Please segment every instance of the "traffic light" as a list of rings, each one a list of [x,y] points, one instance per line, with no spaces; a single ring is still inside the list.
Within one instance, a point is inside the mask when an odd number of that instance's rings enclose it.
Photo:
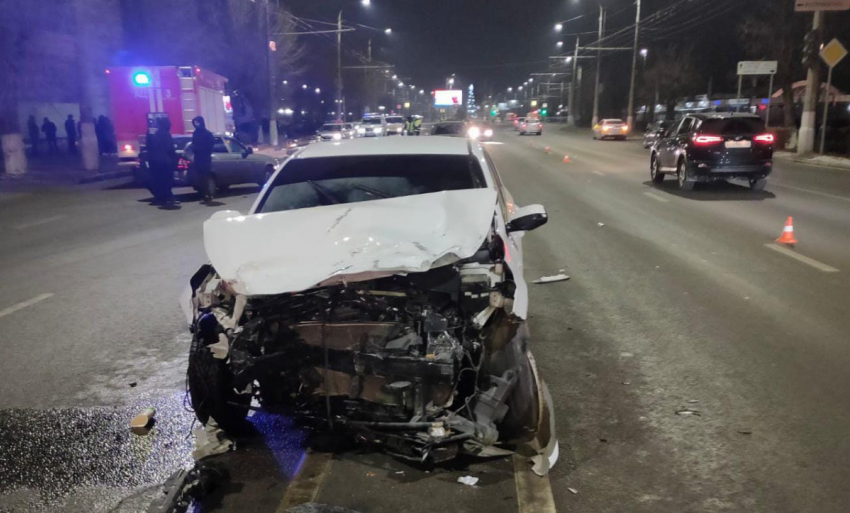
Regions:
[[[133,74],[132,79],[135,86],[142,87],[151,86],[151,75],[144,71],[140,71]]]
[[[802,64],[807,68],[818,62],[821,38],[819,30],[810,30],[804,37],[802,53]]]
[[[539,110],[541,117],[546,117],[548,114],[548,108],[543,108]]]
[[[497,109],[493,109],[492,111],[491,109],[491,116],[493,117],[497,116],[498,112],[498,110]]]

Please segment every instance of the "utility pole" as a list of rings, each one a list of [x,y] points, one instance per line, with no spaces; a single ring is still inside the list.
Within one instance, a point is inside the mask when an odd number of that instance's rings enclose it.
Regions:
[[[274,58],[274,52],[276,48],[272,45],[271,22],[271,9],[270,4],[271,0],[266,0],[266,43],[268,54],[269,103],[269,142],[271,146],[277,147],[279,142],[277,128],[277,117],[275,95]]]
[[[592,126],[596,126],[598,124],[599,116],[599,104],[600,84],[601,62],[601,51],[597,51],[597,62],[595,80],[594,98],[592,122]],[[604,33],[604,8],[600,5],[599,21],[597,45],[599,45]]]
[[[568,118],[567,125],[571,127],[575,127],[575,111],[574,106],[576,83],[577,70],[578,56],[580,40],[579,35],[576,38],[576,44],[574,56],[572,62],[572,70],[571,83],[568,98]]]
[[[818,102],[819,92],[819,83],[820,59],[816,57],[809,59],[803,110],[800,129],[798,134],[797,153],[802,154],[808,153],[814,151],[815,137],[816,111]],[[823,21],[823,11],[814,11],[812,32],[816,34],[819,32]],[[820,42],[819,36],[816,42]]]
[[[337,105],[341,108],[343,107],[342,98],[342,90],[343,86],[342,79],[342,45],[342,10],[340,10],[338,15],[337,34],[337,67],[336,90]]]
[[[641,0],[637,0],[636,5],[636,16],[633,51],[633,58],[628,105],[627,118],[627,125],[631,131],[634,127],[634,98],[636,77],[639,35],[639,31],[641,8]]]

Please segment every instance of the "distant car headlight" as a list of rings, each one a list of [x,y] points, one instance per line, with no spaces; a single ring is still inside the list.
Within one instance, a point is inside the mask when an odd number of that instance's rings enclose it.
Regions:
[[[341,140],[342,138],[342,134],[340,133],[335,133],[332,135],[332,139],[335,140]]]
[[[468,137],[474,139],[478,139],[480,135],[480,129],[477,127],[475,127],[474,126],[469,128],[467,133]]]
[[[492,137],[493,135],[493,130],[491,129],[486,129],[484,133],[485,137]]]
[[[366,133],[366,129],[364,128],[358,128],[357,131],[358,134],[364,134]]]

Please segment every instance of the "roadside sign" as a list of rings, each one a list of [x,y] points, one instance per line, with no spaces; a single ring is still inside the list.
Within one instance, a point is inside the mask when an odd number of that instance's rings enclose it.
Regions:
[[[778,61],[740,61],[738,64],[738,68],[737,75],[773,75],[777,73]]]
[[[272,52],[276,51],[276,42],[272,40],[270,40],[269,43],[269,48]]]
[[[839,62],[847,56],[848,52],[846,48],[837,39],[833,39],[821,50],[820,55],[823,60],[828,66],[832,67],[836,66]]]
[[[823,11],[837,11],[850,10],[850,0],[795,0],[795,11],[800,12]]]
[[[397,104],[396,106],[397,107],[395,108],[400,110],[402,107],[402,105],[401,104]]]

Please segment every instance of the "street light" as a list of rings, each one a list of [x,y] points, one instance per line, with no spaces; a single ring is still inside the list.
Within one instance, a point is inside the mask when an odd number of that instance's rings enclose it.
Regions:
[[[384,31],[385,34],[387,35],[391,35],[392,33],[392,29],[390,28],[386,28]]]
[[[563,26],[561,23],[557,23],[554,28],[555,28],[555,31],[559,32],[562,30]]]
[[[317,94],[320,94],[321,93],[321,89],[317,87],[315,90],[316,95]]]
[[[419,93],[420,95],[424,95],[425,92],[424,89],[420,89]]]
[[[397,75],[393,74],[395,75],[392,75],[392,79],[395,80],[398,78]]]
[[[640,50],[640,54],[644,60],[645,61],[648,55],[648,49],[644,48]]]
[[[371,0],[361,0],[361,4],[365,7],[369,7],[371,3]]]
[[[288,85],[288,81],[287,80],[283,80],[283,85]]]
[[[512,87],[508,87],[507,90],[508,94],[509,93],[513,91],[513,88]]]
[[[453,78],[449,78],[448,81],[449,86],[453,86],[455,81],[455,79]]]
[[[563,46],[563,41],[557,41],[556,45],[559,49],[560,48]]]
[[[572,62],[572,58],[573,57],[570,56],[566,57],[565,62],[566,63],[568,64]]]
[[[309,87],[305,84],[303,86],[302,84],[302,89],[305,90]]]
[[[534,79],[532,78],[531,77],[528,81],[529,83],[533,83]]]

